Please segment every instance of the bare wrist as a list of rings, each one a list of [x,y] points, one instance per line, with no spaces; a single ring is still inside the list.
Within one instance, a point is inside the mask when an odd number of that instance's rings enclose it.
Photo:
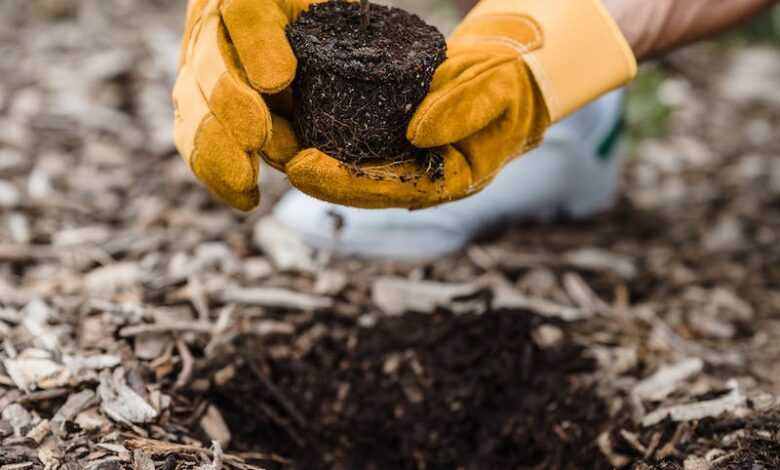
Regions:
[[[673,0],[602,0],[605,6],[617,23],[639,61],[669,50],[712,35],[734,26],[740,22],[763,11],[768,7],[779,2],[776,0],[689,0],[685,1]]]

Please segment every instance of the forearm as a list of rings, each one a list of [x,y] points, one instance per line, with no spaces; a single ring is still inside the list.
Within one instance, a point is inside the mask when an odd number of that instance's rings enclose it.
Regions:
[[[655,56],[669,50],[712,35],[727,29],[775,4],[778,0],[604,0],[605,5],[617,22],[639,60]]]
[[[648,58],[727,29],[777,3],[779,0],[603,0],[605,5],[617,22],[639,60]],[[479,0],[454,0],[464,13],[470,10]]]

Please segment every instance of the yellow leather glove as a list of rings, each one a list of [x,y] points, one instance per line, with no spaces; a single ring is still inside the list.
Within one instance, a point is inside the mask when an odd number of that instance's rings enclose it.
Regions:
[[[258,186],[260,158],[266,157],[271,165],[282,168],[284,163],[268,158],[268,154],[289,156],[294,153],[296,142],[289,122],[271,111],[262,94],[274,94],[286,89],[294,78],[297,62],[286,39],[285,26],[316,0],[190,0],[178,76],[173,95],[176,113],[175,124],[175,140],[179,152],[198,178],[218,197],[237,209],[250,210],[258,205],[260,196]]]
[[[294,186],[315,197],[343,205],[370,208],[421,208],[465,197],[482,189],[508,161],[539,143],[546,127],[591,100],[633,78],[637,64],[619,31],[598,0],[579,0],[563,4],[546,0],[483,0],[464,21],[449,41],[449,58],[438,70],[429,96],[423,102],[409,126],[408,137],[418,147],[435,147],[443,159],[443,178],[429,179],[416,163],[393,165],[368,163],[358,173],[317,149],[300,149],[290,125],[289,86],[294,77],[297,62],[286,39],[285,26],[316,0],[190,0],[180,73],[173,95],[177,110],[176,141],[180,152],[196,174],[215,194],[234,207],[248,211],[260,201],[257,185],[260,158],[286,173]]]
[[[361,166],[362,174],[357,175],[336,160],[315,149],[306,149],[285,165],[292,184],[310,195],[339,204],[368,208],[400,207],[421,208],[469,196],[484,188],[507,163],[540,143],[547,128],[588,102],[632,79],[636,72],[636,61],[622,34],[599,0],[554,1],[548,0],[482,0],[465,19],[448,41],[448,59],[437,71],[429,94],[419,107],[408,128],[408,139],[417,147],[437,147],[444,160],[444,177],[436,180],[428,179],[415,164],[392,166],[371,163]]]

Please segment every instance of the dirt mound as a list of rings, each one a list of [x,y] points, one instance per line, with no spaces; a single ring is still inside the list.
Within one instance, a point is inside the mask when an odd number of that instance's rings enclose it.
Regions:
[[[250,354],[235,379],[219,390],[219,403],[231,428],[240,432],[241,450],[269,452],[296,456],[296,468],[323,468],[468,469],[533,467],[549,469],[610,468],[594,443],[607,414],[605,405],[586,384],[577,385],[578,374],[593,372],[595,364],[566,336],[555,346],[543,350],[532,339],[533,332],[551,322],[526,311],[498,311],[480,315],[455,316],[445,312],[382,320],[371,329],[357,328],[348,330],[343,338],[327,338],[318,342],[300,361],[276,361],[263,354],[263,345],[249,342],[242,349]]]

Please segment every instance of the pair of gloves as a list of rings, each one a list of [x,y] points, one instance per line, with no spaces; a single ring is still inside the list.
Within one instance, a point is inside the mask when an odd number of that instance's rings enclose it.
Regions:
[[[287,174],[292,184],[309,195],[338,204],[367,208],[423,208],[466,197],[484,188],[507,163],[540,143],[548,127],[595,98],[629,81],[636,74],[636,61],[623,36],[599,0],[481,0],[448,40],[448,58],[437,70],[430,90],[408,126],[407,137],[415,147],[434,148],[443,156],[444,177],[436,180],[410,177],[420,170],[413,164],[394,166],[392,175],[380,181],[355,174],[337,160],[314,148],[300,149],[291,125],[291,95],[289,87],[295,76],[297,61],[286,38],[285,27],[317,0],[190,0],[174,101],[176,111],[175,138],[179,152],[201,182],[226,203],[239,210],[251,210],[259,204],[258,178],[261,159]]]

